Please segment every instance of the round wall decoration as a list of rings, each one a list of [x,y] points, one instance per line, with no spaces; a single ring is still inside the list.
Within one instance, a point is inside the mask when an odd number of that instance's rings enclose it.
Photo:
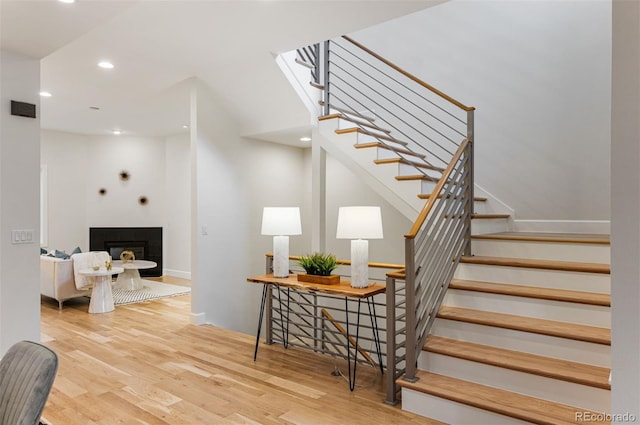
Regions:
[[[130,178],[130,174],[128,171],[124,170],[122,170],[119,174],[119,176],[120,180],[125,181],[129,180]]]
[[[100,188],[98,192],[102,196],[106,195],[107,191],[108,190],[104,188]]]
[[[145,196],[140,196],[138,200],[139,204],[142,205],[146,205],[148,202],[148,198]]]

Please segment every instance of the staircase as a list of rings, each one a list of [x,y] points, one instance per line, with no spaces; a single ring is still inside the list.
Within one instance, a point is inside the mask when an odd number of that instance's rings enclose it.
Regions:
[[[406,236],[406,270],[387,275],[387,311],[395,311],[387,317],[387,403],[396,403],[396,385],[402,388],[403,409],[447,423],[482,425],[527,423],[546,424],[608,423],[602,412],[610,412],[610,295],[609,238],[601,235],[525,233],[510,232],[510,213],[498,201],[473,183],[473,111],[402,70],[347,37],[324,44],[326,63],[322,64],[320,44],[297,54],[296,63],[312,71],[306,99],[320,99],[310,111],[321,110],[318,124],[321,146],[337,158],[345,158],[385,189],[379,193],[416,223]],[[381,83],[375,79],[379,68],[364,69],[368,57],[408,79],[462,111],[463,119],[431,100],[404,84],[395,87],[395,76]],[[345,40],[364,52],[360,57]],[[369,93],[376,93],[379,99],[370,99]],[[354,55],[357,67],[348,61]],[[329,61],[329,45],[334,46]]]
[[[473,256],[463,257],[418,360],[418,382],[397,381],[403,387],[402,400],[404,409],[445,422],[459,424],[511,424],[515,423],[566,424],[584,423],[586,417],[597,419],[610,410],[610,349],[609,242],[607,237],[599,235],[535,234],[509,232],[474,236],[472,246]]]

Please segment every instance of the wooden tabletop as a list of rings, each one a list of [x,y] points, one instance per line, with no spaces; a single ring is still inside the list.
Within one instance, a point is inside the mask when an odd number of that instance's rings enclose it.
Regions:
[[[341,280],[340,284],[326,285],[298,281],[297,276],[293,274],[283,278],[277,278],[270,274],[248,277],[247,280],[249,282],[264,284],[270,284],[311,292],[317,292],[332,295],[348,297],[363,298],[367,298],[385,292],[386,288],[385,285],[371,283],[367,288],[355,288],[350,286],[350,281]]]

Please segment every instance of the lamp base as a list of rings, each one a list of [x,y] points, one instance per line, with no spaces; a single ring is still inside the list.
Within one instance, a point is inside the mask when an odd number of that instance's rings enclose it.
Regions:
[[[368,279],[368,240],[363,240],[360,239],[351,241],[351,287],[362,288],[368,287],[369,284]]]
[[[289,236],[273,236],[273,251],[274,255],[273,268],[273,273],[274,277],[289,277]]]

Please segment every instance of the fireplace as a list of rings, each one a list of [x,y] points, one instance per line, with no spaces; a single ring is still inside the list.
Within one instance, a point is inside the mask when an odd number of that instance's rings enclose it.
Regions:
[[[125,250],[133,251],[136,259],[142,259],[157,262],[157,267],[149,269],[143,269],[139,270],[141,277],[158,277],[162,275],[163,266],[162,261],[162,227],[92,227],[90,230],[90,251],[105,251],[109,253],[114,260],[119,259],[121,253]]]

